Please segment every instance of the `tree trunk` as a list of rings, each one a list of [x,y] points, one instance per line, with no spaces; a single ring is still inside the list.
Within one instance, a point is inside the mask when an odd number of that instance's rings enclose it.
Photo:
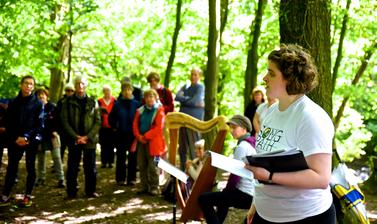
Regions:
[[[342,57],[343,44],[347,28],[348,16],[351,0],[347,0],[346,10],[343,18],[341,31],[340,33],[338,50],[337,51],[337,55],[333,69],[332,78],[332,93],[335,89],[337,76],[338,75],[338,71]]]
[[[208,48],[208,55],[207,70],[205,76],[205,120],[209,120],[213,118],[215,114],[217,103],[217,98],[218,76],[218,61],[220,50],[220,0],[209,0],[209,25]]]
[[[57,56],[53,59],[53,63],[50,68],[50,95],[49,97],[52,102],[56,103],[60,98],[62,94],[65,82],[65,78],[64,73],[62,66],[67,60],[69,50],[70,46],[70,37],[66,34],[61,34],[58,40],[53,49]],[[50,16],[51,22],[55,23],[63,19],[60,16],[63,9],[62,5],[55,5],[53,12]]]
[[[177,43],[179,32],[181,28],[181,20],[180,22],[181,16],[182,0],[178,0],[177,2],[176,21],[174,33],[172,38],[172,42],[171,51],[165,74],[165,79],[164,83],[165,87],[169,87],[171,72],[174,61]]]
[[[317,103],[332,117],[332,91],[330,87],[332,86],[331,67],[330,30],[331,15],[330,14],[330,0],[281,0],[280,5],[280,10],[279,14],[281,43],[295,43],[300,45],[309,50],[317,67],[319,74],[319,85],[308,95]]]
[[[218,80],[218,86],[217,90],[218,96],[217,94],[218,99],[217,106],[217,114],[220,115],[222,114],[221,107],[220,103],[221,104],[223,97],[223,91],[225,83],[226,78],[228,73],[227,71],[223,71],[220,67],[219,69]],[[226,25],[228,16],[229,8],[229,0],[221,0],[221,9],[220,11],[221,15],[220,38],[220,48],[221,50],[222,40],[222,35]]]
[[[252,90],[257,84],[257,80],[258,66],[257,68],[259,58],[258,53],[258,44],[259,38],[261,34],[261,28],[263,16],[263,9],[266,4],[267,0],[258,0],[258,7],[256,13],[255,19],[252,23],[251,28],[251,34],[249,34],[253,36],[252,42],[248,44],[250,47],[248,51],[247,63],[245,75],[245,79],[244,100],[244,110],[245,110],[250,101],[250,95]]]
[[[369,63],[369,61],[377,47],[377,42],[375,42],[369,49],[365,54],[365,55],[357,72],[351,84],[353,86],[355,86],[357,84],[365,70],[366,70],[366,68]],[[345,96],[342,101],[341,105],[338,110],[335,118],[334,121],[335,128],[337,129],[340,123],[340,120],[343,115],[344,110],[347,103],[349,99],[349,96]]]

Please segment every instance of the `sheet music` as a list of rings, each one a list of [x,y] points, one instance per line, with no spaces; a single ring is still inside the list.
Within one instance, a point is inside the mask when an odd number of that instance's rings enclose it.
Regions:
[[[171,175],[175,177],[179,180],[185,183],[186,184],[189,177],[187,174],[182,171],[171,164],[160,158],[157,166]]]
[[[210,151],[211,157],[211,165],[231,173],[239,176],[245,178],[252,180],[254,179],[253,174],[249,169],[244,168],[245,164],[243,161],[238,160],[230,158],[214,152]]]

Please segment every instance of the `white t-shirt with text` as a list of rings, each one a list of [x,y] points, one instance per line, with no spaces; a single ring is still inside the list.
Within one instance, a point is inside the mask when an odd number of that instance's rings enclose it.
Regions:
[[[322,153],[332,154],[332,141],[334,134],[334,126],[328,114],[319,106],[305,95],[298,99],[284,111],[279,111],[278,103],[271,106],[261,126],[261,130],[257,135],[256,150],[258,154],[280,150],[284,150],[297,149],[303,151],[305,157],[313,154]],[[332,203],[332,197],[329,186],[327,189],[302,189],[276,185],[260,185],[255,188],[255,203],[258,214],[263,218],[272,222],[289,222],[320,214],[329,209]]]

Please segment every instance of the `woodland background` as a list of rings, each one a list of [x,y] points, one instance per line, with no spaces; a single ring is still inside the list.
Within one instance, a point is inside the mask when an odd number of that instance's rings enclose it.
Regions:
[[[242,112],[248,102],[250,93],[255,86],[263,84],[262,80],[267,68],[267,54],[281,43],[298,43],[308,49],[314,58],[321,76],[320,85],[310,96],[326,110],[334,120],[337,135],[333,145],[342,159],[350,164],[358,164],[369,168],[371,177],[362,188],[377,193],[374,163],[377,153],[377,57],[375,53],[377,46],[377,2],[373,0],[254,0],[63,0],[9,0],[0,2],[0,98],[10,98],[16,96],[19,85],[19,77],[28,74],[35,76],[39,85],[50,89],[52,101],[56,102],[61,96],[64,84],[70,82],[77,75],[88,75],[90,83],[87,91],[93,96],[101,96],[102,85],[109,84],[116,96],[119,91],[121,77],[130,76],[134,84],[144,89],[149,88],[145,77],[151,70],[161,74],[163,83],[174,92],[188,80],[190,68],[197,66],[204,70],[203,81],[206,87],[206,120],[218,115],[230,116]]]

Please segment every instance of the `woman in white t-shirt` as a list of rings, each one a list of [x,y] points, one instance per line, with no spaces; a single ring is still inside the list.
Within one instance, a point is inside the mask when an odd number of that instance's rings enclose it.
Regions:
[[[280,49],[272,51],[268,57],[268,72],[264,78],[268,97],[278,98],[279,102],[271,107],[263,121],[263,125],[257,137],[256,150],[258,154],[280,150],[286,150],[295,149],[303,151],[309,169],[293,172],[270,172],[264,168],[247,165],[246,167],[254,173],[254,178],[261,181],[266,181],[273,184],[261,184],[255,187],[254,203],[256,210],[252,224],[269,223],[308,223],[335,224],[336,220],[335,209],[332,202],[332,197],[329,186],[331,172],[332,142],[334,134],[334,128],[331,119],[324,110],[305,95],[317,85],[317,70],[310,55],[301,47],[297,45],[282,45]]]

